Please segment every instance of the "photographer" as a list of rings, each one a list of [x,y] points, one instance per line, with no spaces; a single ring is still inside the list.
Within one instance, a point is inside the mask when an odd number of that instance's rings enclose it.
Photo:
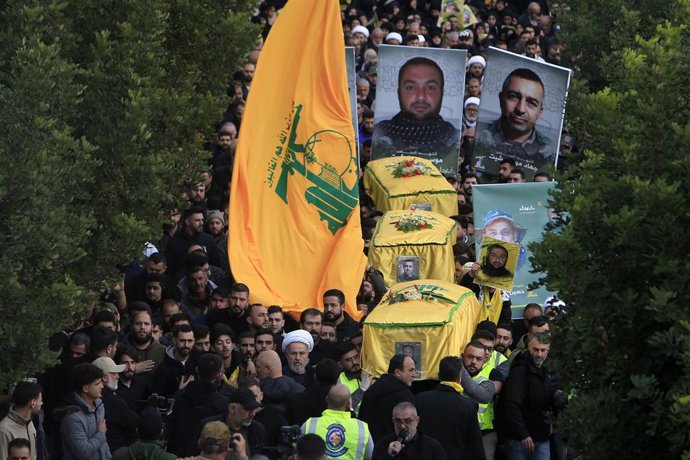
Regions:
[[[201,450],[201,454],[193,457],[187,457],[180,460],[225,460],[227,457],[235,460],[249,460],[246,450],[246,446],[245,441],[242,435],[238,433],[231,435],[228,426],[222,422],[218,421],[205,423],[199,439],[199,446]]]

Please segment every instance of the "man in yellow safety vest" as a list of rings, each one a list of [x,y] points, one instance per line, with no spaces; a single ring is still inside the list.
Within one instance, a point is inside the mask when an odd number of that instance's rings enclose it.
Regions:
[[[328,459],[351,460],[370,460],[373,452],[373,442],[367,424],[357,419],[351,417],[351,393],[347,386],[342,384],[337,384],[332,387],[327,396],[328,409],[323,412],[321,417],[311,417],[302,426],[301,430],[303,434],[311,433],[319,435],[326,442],[326,454]]]

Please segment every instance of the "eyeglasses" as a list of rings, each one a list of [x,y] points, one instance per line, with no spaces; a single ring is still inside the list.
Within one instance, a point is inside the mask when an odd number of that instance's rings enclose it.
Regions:
[[[407,418],[403,419],[397,418],[393,418],[393,420],[394,424],[401,425],[409,425],[415,422],[416,421],[416,417],[414,418]]]

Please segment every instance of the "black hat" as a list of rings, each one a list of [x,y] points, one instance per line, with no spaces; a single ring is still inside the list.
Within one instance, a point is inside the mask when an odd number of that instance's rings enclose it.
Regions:
[[[236,403],[242,405],[244,409],[248,410],[252,410],[257,409],[260,405],[255,396],[253,392],[247,388],[241,388],[231,394],[229,398],[229,403]]]

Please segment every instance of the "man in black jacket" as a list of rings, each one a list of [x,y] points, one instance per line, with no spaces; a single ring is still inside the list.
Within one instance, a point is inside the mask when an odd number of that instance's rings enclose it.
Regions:
[[[161,396],[169,398],[173,396],[178,390],[183,388],[190,382],[195,370],[197,354],[193,349],[194,345],[194,337],[192,327],[188,324],[181,324],[173,329],[173,345],[166,348],[165,357],[163,363],[156,369],[153,380],[153,391]]]
[[[266,430],[263,424],[253,419],[260,404],[252,391],[246,388],[241,388],[234,392],[229,399],[228,410],[226,414],[212,417],[202,420],[201,425],[203,426],[207,423],[213,421],[222,421],[226,423],[232,435],[239,434],[245,439],[247,455],[250,458],[256,455],[263,454],[266,446]]]
[[[418,394],[415,399],[415,405],[421,419],[420,428],[428,435],[439,441],[444,446],[448,459],[459,460],[485,460],[482,438],[477,417],[478,404],[463,394],[460,381],[463,362],[459,357],[447,356],[440,361],[438,377],[441,382],[435,389]]]
[[[196,206],[192,206],[184,212],[183,218],[184,224],[183,228],[171,237],[165,250],[168,262],[167,273],[175,279],[181,279],[188,255],[188,250],[191,245],[198,245],[202,247],[208,255],[210,264],[218,266],[220,262],[220,257],[216,248],[216,244],[213,237],[203,231],[204,225],[204,210]]]
[[[402,402],[395,406],[392,414],[395,431],[385,436],[377,441],[374,450],[372,460],[386,460],[390,459],[403,460],[443,460],[447,459],[443,446],[436,440],[422,433],[418,428],[420,418],[414,405],[408,402]]]
[[[196,379],[190,383],[176,395],[172,413],[168,420],[168,436],[169,440],[168,449],[179,457],[191,456],[199,453],[199,447],[197,441],[201,432],[201,420],[213,416],[226,413],[228,405],[228,397],[218,392],[218,383],[222,380],[223,362],[221,357],[213,353],[205,353],[198,359],[196,370]]]
[[[557,388],[544,364],[549,352],[550,342],[548,335],[543,333],[535,333],[529,339],[526,351],[522,352],[513,362],[496,408],[497,412],[495,420],[500,421],[498,428],[501,435],[506,438],[506,451],[508,459],[527,458],[548,460],[550,456],[550,441],[551,425],[547,418],[549,412],[564,407],[566,400],[564,392]]]
[[[93,361],[93,365],[102,370],[104,375],[104,385],[101,398],[105,409],[105,418],[107,425],[106,438],[109,447],[112,453],[121,447],[130,446],[136,439],[136,428],[139,424],[140,418],[117,393],[119,376],[119,373],[125,370],[126,365],[116,365],[114,361],[109,357],[101,357]]]
[[[404,401],[413,403],[414,397],[410,389],[415,373],[415,362],[411,357],[401,354],[395,354],[390,361],[387,374],[382,375],[364,394],[360,407],[359,418],[368,424],[371,435],[375,442],[382,437],[394,431],[394,427],[390,415],[397,404]]]

